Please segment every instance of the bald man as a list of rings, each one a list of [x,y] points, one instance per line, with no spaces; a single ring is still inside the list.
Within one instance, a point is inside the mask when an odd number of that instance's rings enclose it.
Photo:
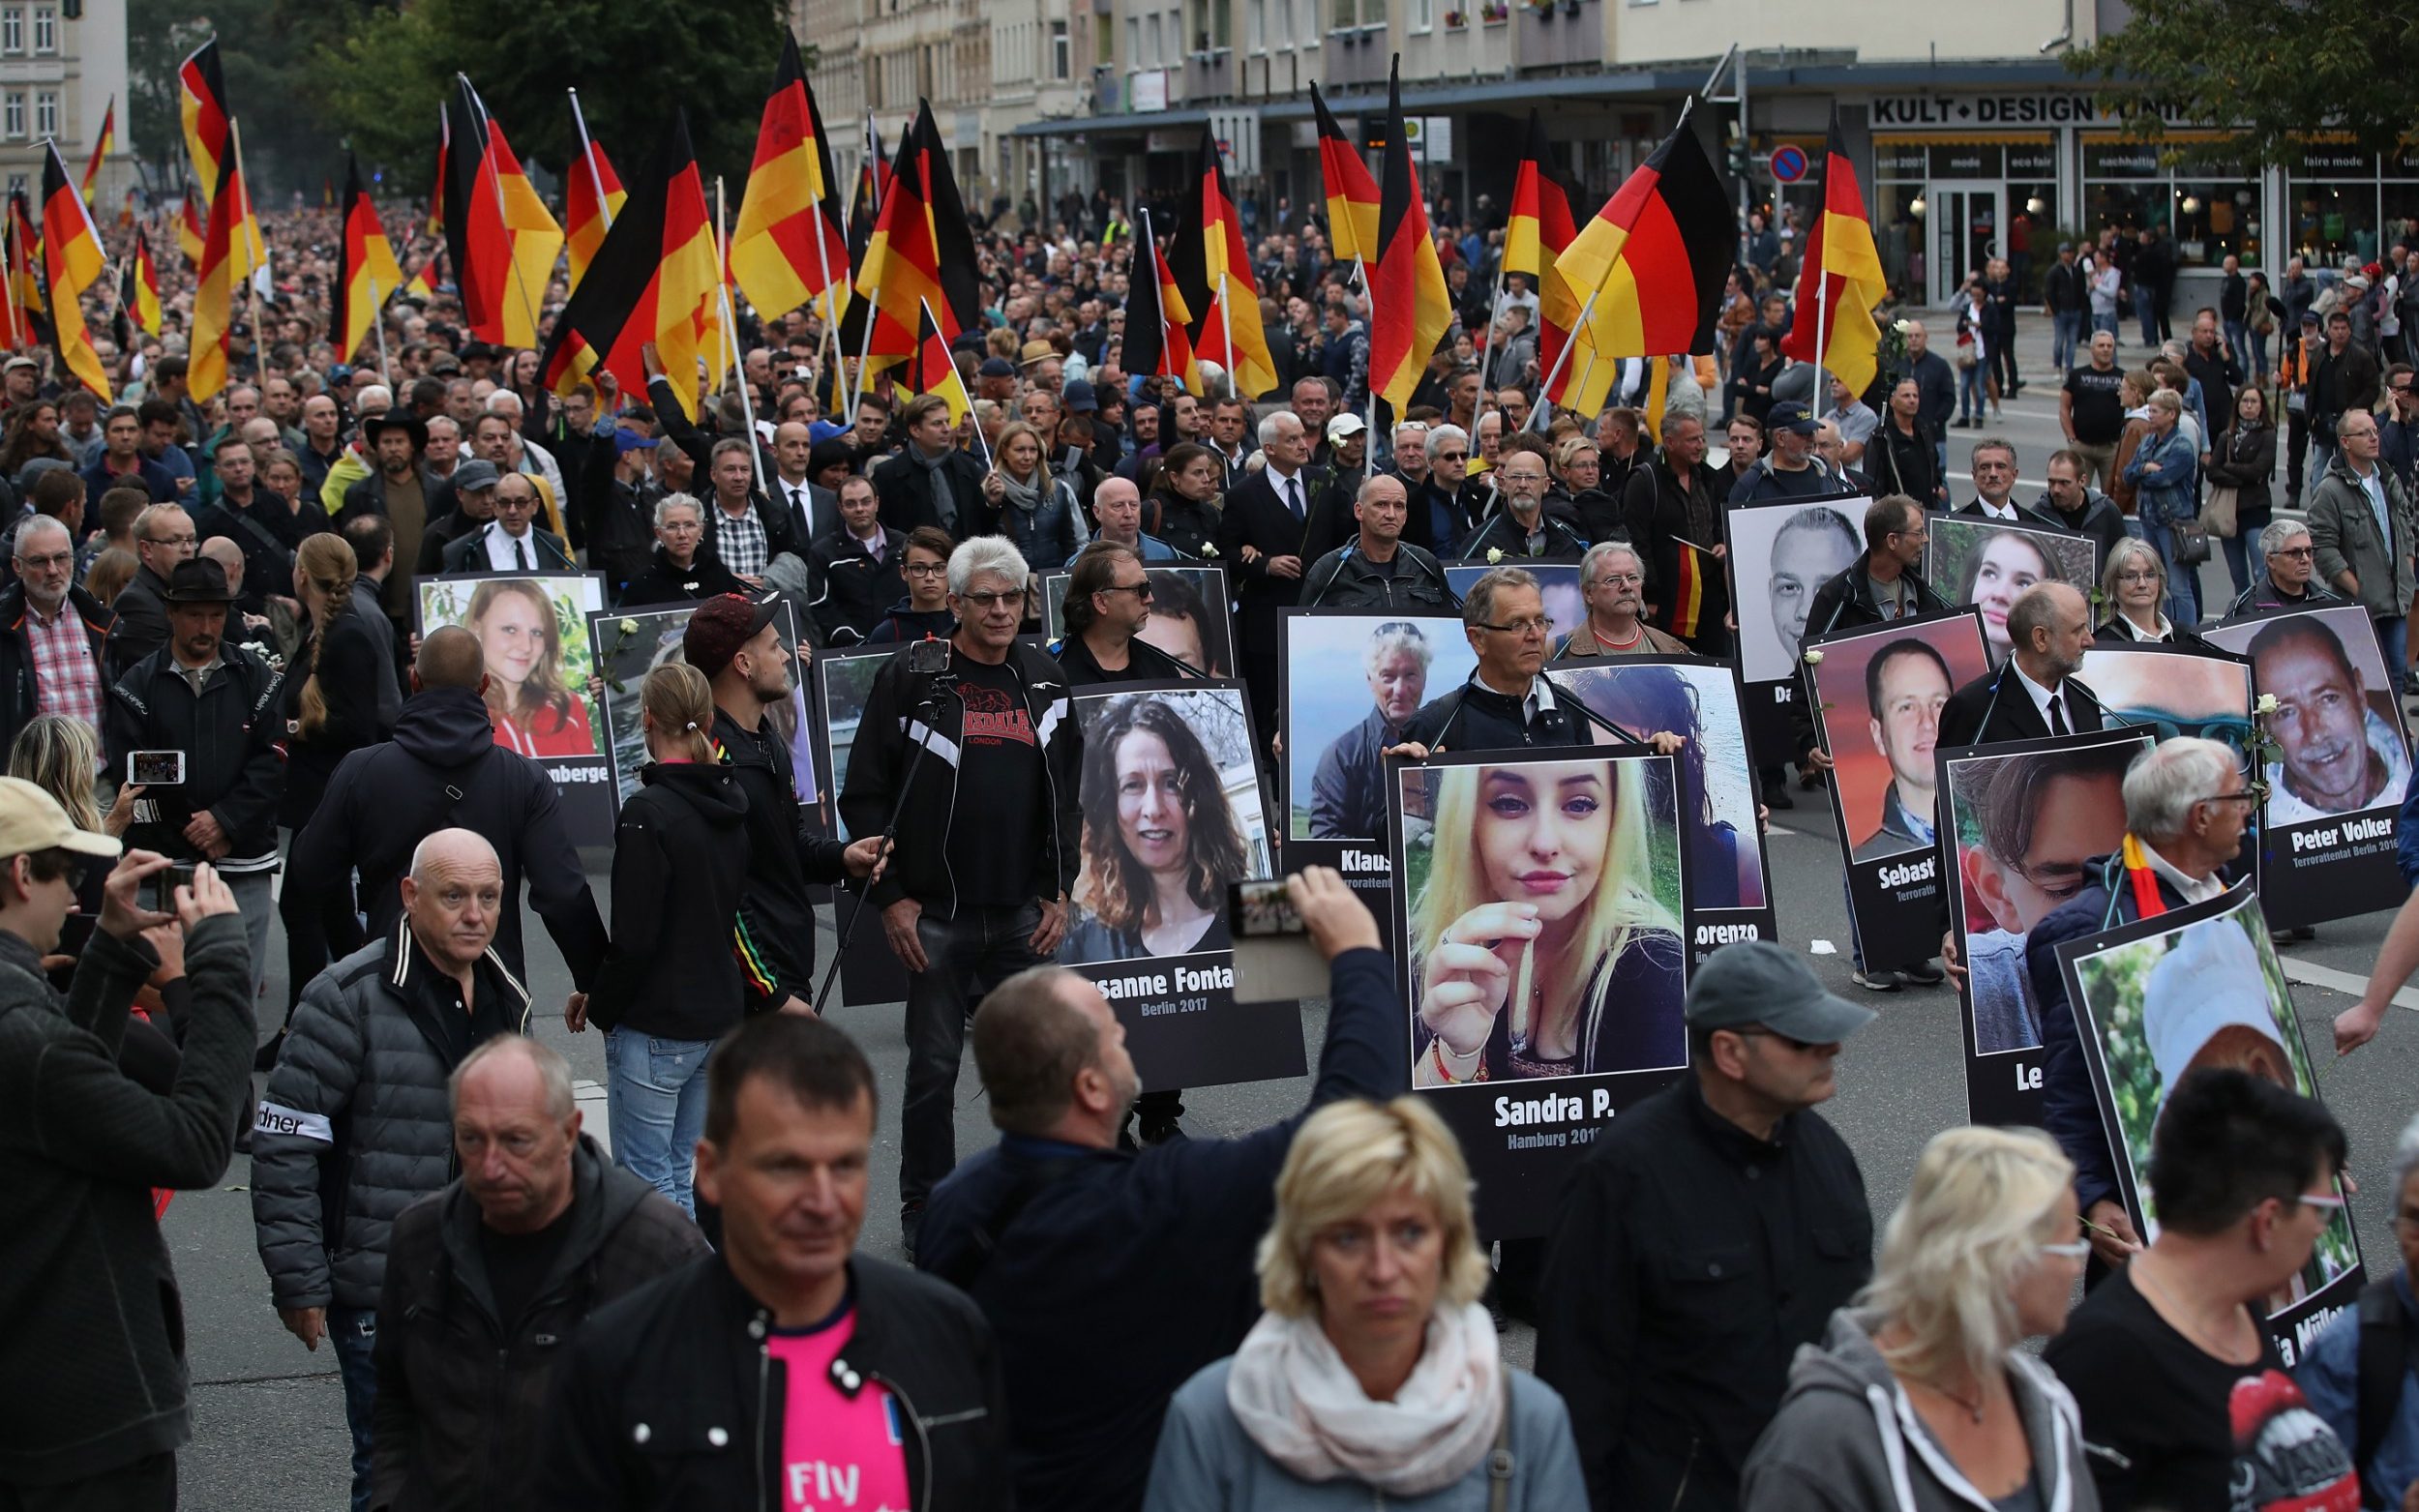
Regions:
[[[253,1204],[257,1241],[280,1321],[310,1350],[332,1343],[352,1434],[352,1502],[367,1506],[372,1459],[376,1316],[391,1228],[405,1206],[447,1186],[453,1175],[453,1139],[446,1114],[448,1079],[481,1042],[526,1028],[532,1007],[526,990],[491,950],[505,902],[498,853],[488,840],[465,828],[442,828],[420,840],[401,886],[402,923],[318,974],[306,989],[256,1111],[253,1127]]]
[[[836,501],[828,490],[820,489],[811,482],[810,463],[814,442],[811,427],[803,422],[791,421],[781,424],[774,432],[774,476],[768,481],[770,489],[791,506],[795,533],[801,548],[839,528]]]
[[[563,1348],[598,1308],[708,1251],[706,1241],[685,1213],[638,1176],[617,1168],[582,1131],[570,1067],[560,1054],[533,1040],[508,1033],[489,1039],[465,1057],[451,1079],[451,1137],[460,1176],[433,1201],[418,1203],[397,1220],[390,1238],[376,1349],[374,1506],[532,1505],[536,1461],[531,1454]],[[453,1258],[476,1254],[483,1262],[478,1280]],[[446,1328],[406,1326],[415,1316],[450,1319]]]

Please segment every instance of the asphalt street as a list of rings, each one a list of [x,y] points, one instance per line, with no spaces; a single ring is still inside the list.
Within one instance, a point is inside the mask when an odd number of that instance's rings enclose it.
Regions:
[[[194,1385],[194,1439],[180,1458],[186,1505],[228,1509],[342,1508],[348,1475],[342,1394],[330,1354],[309,1352],[277,1323],[253,1238],[247,1161],[238,1156],[219,1188],[179,1195],[164,1220],[184,1293]],[[1956,998],[1947,987],[1867,995],[1850,982],[1837,848],[1825,795],[1800,792],[1796,809],[1777,814],[1770,853],[1783,943],[1803,951],[1830,988],[1869,1002],[1882,1016],[1844,1051],[1837,1099],[1823,1111],[1855,1148],[1877,1219],[1896,1208],[1926,1141],[1967,1118]],[[2317,939],[2288,951],[2296,1004],[2325,1096],[2348,1131],[2361,1190],[2354,1203],[2358,1230],[2372,1260],[2392,1263],[2389,1175],[2395,1138],[2419,1106],[2419,1018],[2391,1017],[2375,1042],[2347,1061],[2335,1061],[2327,1024],[2359,993],[2390,915],[2382,912],[2319,928]],[[863,1249],[876,1257],[900,1258],[895,1210],[898,1108],[906,1053],[899,1004],[835,1008],[834,1021],[861,1038],[880,1076],[883,1112]],[[2009,402],[1991,430],[1952,432],[1952,471],[1961,503],[1971,492],[1962,452],[1978,434],[2002,434],[2017,445],[2024,498],[2039,492],[2045,460],[2060,441],[2045,321],[2028,317],[2018,346],[2022,371],[2040,379]],[[602,1127],[603,1051],[598,1034],[570,1035],[558,1016],[571,983],[543,931],[530,919],[531,985],[543,1008],[535,1032],[572,1058],[591,1124]],[[1246,1132],[1297,1110],[1309,1084],[1301,1081],[1193,1091],[1185,1122],[1196,1139]],[[962,1155],[993,1139],[971,1066],[962,1080],[957,1132]],[[1325,1004],[1305,1004],[1302,1029],[1314,1056],[1324,1031]],[[269,1002],[284,1003],[283,946],[273,942]],[[2204,575],[2204,598],[2221,601],[2225,568],[2214,561]],[[1508,1342],[1512,1358],[1526,1365],[1535,1341],[1518,1327]],[[602,903],[609,858],[593,852],[589,865]],[[827,963],[833,943],[826,918],[819,950]],[[2419,993],[2404,993],[2402,1006],[2419,1008]],[[276,1015],[263,1008],[264,1037]]]

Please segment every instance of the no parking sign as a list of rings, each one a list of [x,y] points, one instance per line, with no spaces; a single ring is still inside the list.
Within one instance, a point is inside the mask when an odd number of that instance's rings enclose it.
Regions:
[[[1795,184],[1805,179],[1809,169],[1809,160],[1805,150],[1797,145],[1785,143],[1774,149],[1769,160],[1770,171],[1777,182],[1783,185]]]

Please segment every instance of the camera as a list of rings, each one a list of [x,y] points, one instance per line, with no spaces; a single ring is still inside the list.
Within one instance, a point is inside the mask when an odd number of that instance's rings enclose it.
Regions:
[[[175,893],[177,888],[192,886],[195,873],[194,863],[174,863],[152,875],[151,882],[153,891],[152,906],[155,911],[172,913],[175,909]]]

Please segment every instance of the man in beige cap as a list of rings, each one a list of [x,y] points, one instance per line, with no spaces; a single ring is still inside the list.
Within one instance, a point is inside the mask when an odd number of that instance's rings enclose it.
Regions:
[[[164,1510],[175,1505],[175,1451],[192,1436],[176,1279],[155,1217],[154,1188],[204,1188],[224,1174],[247,1092],[254,1037],[249,952],[233,896],[206,863],[173,892],[173,912],[154,910],[151,879],[170,867],[168,858],[137,849],[119,858],[104,885],[102,912],[64,995],[51,986],[43,962],[57,951],[85,869],[121,852],[117,840],[76,828],[50,794],[22,780],[0,778],[0,1399],[15,1405],[0,1421],[0,1505]],[[160,975],[189,979],[182,1055],[155,1081],[139,1082],[120,1065],[136,991]]]

